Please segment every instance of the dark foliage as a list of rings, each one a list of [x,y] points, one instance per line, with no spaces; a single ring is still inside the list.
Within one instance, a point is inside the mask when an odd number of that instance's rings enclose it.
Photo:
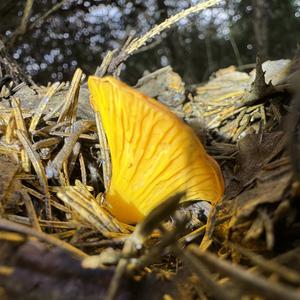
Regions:
[[[148,31],[151,27],[177,12],[198,2],[193,0],[171,1],[165,0],[129,1],[125,0],[107,1],[92,0],[64,1],[63,5],[41,22],[35,23],[37,19],[49,11],[61,1],[55,0],[42,0],[34,2],[27,27],[26,32],[18,37],[13,45],[10,41],[13,33],[20,23],[26,0],[12,1],[3,0],[0,4],[0,34],[10,47],[9,51],[17,61],[23,65],[35,81],[42,83],[55,80],[68,80],[78,65],[88,74],[93,73],[101,61],[106,51],[119,47],[126,39],[129,33],[134,30],[139,36]],[[218,69],[232,64],[241,65],[252,63],[255,59],[257,41],[264,41],[262,49],[257,49],[264,54],[265,58],[275,59],[293,56],[298,41],[296,38],[300,28],[300,8],[296,1],[288,1],[270,0],[261,8],[258,0],[236,1],[231,0],[223,3],[218,7],[189,18],[180,22],[143,49],[127,62],[126,80],[134,84],[145,70],[153,71],[161,67],[169,64],[189,83],[197,82],[207,79],[211,73]],[[254,25],[261,21],[266,30],[262,30],[255,34]],[[254,18],[256,9],[262,10],[263,21]]]

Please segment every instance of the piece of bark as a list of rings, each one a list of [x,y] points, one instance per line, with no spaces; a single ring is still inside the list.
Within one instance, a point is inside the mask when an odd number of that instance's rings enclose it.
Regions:
[[[162,103],[172,108],[178,107],[184,102],[185,98],[185,91],[184,84],[181,78],[178,74],[174,72],[170,66],[167,66],[143,77],[138,81],[135,87],[140,91],[150,97],[155,98]]]
[[[38,105],[40,101],[41,97],[32,89],[26,85],[16,92],[15,96],[20,98],[21,106],[23,109],[30,110],[34,110]],[[78,111],[77,115],[79,119],[94,119],[94,113],[89,102],[89,92],[86,86],[84,85],[80,87],[78,106]],[[65,101],[68,91],[67,89],[63,89],[63,90],[55,94],[50,100],[44,112],[46,114],[51,111],[57,106],[61,103]],[[1,101],[7,107],[11,106],[8,101]]]

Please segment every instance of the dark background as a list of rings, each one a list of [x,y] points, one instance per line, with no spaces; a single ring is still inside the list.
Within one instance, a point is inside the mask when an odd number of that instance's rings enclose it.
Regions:
[[[121,45],[133,29],[140,36],[153,26],[179,11],[199,2],[195,0],[181,1],[159,0],[132,1],[120,0],[115,1],[85,0],[38,0],[34,1],[26,31],[21,33],[16,39],[12,40],[13,33],[20,24],[26,1],[0,0],[0,35],[10,53],[38,83],[45,84],[49,81],[61,80],[69,80],[77,67],[81,67],[87,74],[93,73],[107,50],[115,49]],[[126,81],[133,83],[146,71],[152,71],[169,64],[189,83],[205,81],[214,70],[234,64],[244,69],[254,61],[258,50],[264,59],[290,58],[295,54],[300,35],[300,0],[228,0],[215,7],[183,20],[161,35],[128,60],[123,76]],[[35,23],[37,19],[57,6],[60,2],[64,3],[41,22]]]

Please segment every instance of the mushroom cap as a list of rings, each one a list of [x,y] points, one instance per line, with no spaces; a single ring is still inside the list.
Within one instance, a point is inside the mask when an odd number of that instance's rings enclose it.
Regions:
[[[223,178],[217,162],[207,154],[203,146],[191,128],[182,121],[164,105],[134,89],[122,82],[110,76],[102,78],[90,76],[88,80],[88,84],[91,94],[91,103],[94,110],[100,113],[102,124],[107,137],[110,150],[112,169],[112,177],[106,195],[106,200],[110,211],[119,220],[132,225],[142,220],[152,209],[165,200],[177,193],[184,192],[186,196],[181,201],[204,200],[215,203],[222,197],[224,190]]]

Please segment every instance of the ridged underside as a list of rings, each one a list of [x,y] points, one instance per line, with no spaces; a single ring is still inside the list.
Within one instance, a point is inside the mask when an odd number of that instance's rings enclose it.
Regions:
[[[112,165],[112,174],[111,183],[106,195],[111,211],[119,220],[129,223],[135,223],[139,221],[156,206],[164,200],[178,192],[186,192],[186,200],[194,200],[199,199],[214,202],[218,201],[223,193],[223,181],[218,165],[211,157],[206,154],[205,150],[193,131],[164,106],[158,102],[144,95],[112,77],[99,78],[95,77],[90,77],[88,82],[91,93],[91,102],[94,110],[100,112],[102,122],[109,143]]]

